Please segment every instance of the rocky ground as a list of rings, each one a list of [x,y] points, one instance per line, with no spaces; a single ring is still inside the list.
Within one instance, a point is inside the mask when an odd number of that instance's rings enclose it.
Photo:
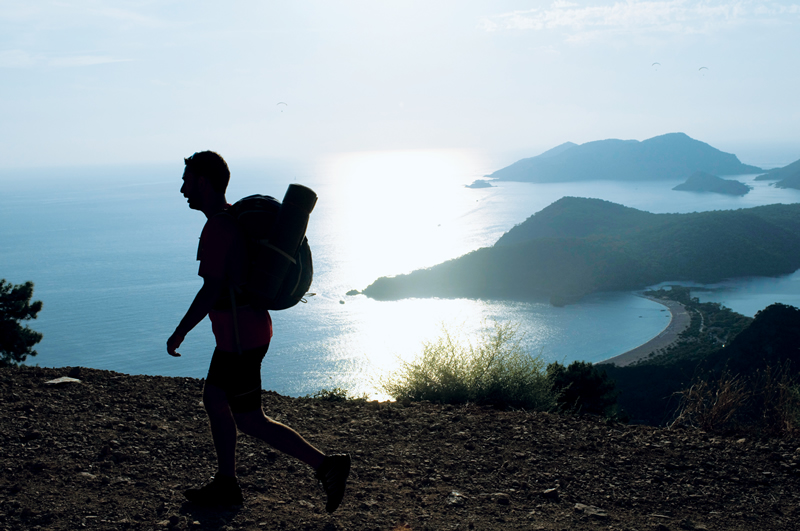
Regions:
[[[215,470],[213,451],[200,399],[201,379],[134,376],[88,369],[0,368],[0,406],[5,411],[0,422],[0,529],[217,529],[360,530],[519,529],[562,530],[589,529],[628,530],[796,530],[800,519],[800,445],[797,440],[760,440],[718,437],[700,432],[609,424],[596,418],[497,410],[469,405],[457,407],[423,403],[412,404],[326,401],[290,398],[264,391],[263,404],[268,414],[294,427],[324,451],[350,451],[354,461],[351,479],[343,506],[333,516],[324,512],[324,494],[308,467],[277,453],[264,444],[241,435],[239,476],[245,492],[245,506],[235,510],[202,510],[183,501],[182,490],[207,480]],[[52,379],[71,375],[81,382],[47,384]]]

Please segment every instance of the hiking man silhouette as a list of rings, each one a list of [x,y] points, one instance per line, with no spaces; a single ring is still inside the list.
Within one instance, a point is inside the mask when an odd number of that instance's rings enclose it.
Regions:
[[[265,441],[273,447],[306,463],[314,469],[327,495],[326,511],[332,512],[341,504],[350,467],[350,456],[346,454],[325,455],[292,429],[266,416],[261,407],[261,363],[268,349],[272,333],[272,323],[268,312],[250,307],[242,295],[234,295],[234,288],[244,283],[244,241],[232,216],[224,214],[229,205],[225,196],[230,174],[227,164],[216,152],[203,151],[186,158],[181,192],[187,199],[190,208],[200,211],[208,218],[201,234],[197,257],[200,262],[198,275],[203,278],[203,284],[175,331],[167,341],[167,352],[173,356],[181,356],[176,350],[189,332],[208,314],[216,342],[203,391],[203,403],[208,415],[212,437],[217,456],[218,470],[212,481],[203,487],[184,491],[187,500],[199,505],[241,505],[244,499],[236,477],[236,452],[237,430]]]

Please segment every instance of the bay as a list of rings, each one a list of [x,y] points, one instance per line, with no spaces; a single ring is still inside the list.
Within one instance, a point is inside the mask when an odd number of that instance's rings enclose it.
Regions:
[[[473,344],[493,321],[518,323],[526,349],[551,361],[600,361],[634,348],[660,333],[670,317],[661,305],[628,293],[595,294],[576,304],[556,309],[543,300],[526,302],[424,299],[384,302],[344,295],[350,289],[362,289],[377,278],[427,267],[494,243],[508,229],[563,196],[597,197],[651,212],[687,212],[800,202],[798,190],[779,190],[751,177],[736,177],[755,188],[743,198],[673,191],[671,182],[647,183],[590,182],[550,184],[498,183],[492,188],[470,189],[463,186],[493,169],[479,154],[454,150],[338,154],[305,164],[271,161],[231,164],[233,176],[227,197],[232,200],[253,193],[267,193],[280,198],[291,181],[310,185],[320,196],[308,233],[314,254],[315,280],[308,303],[274,315],[275,336],[262,370],[264,387],[293,397],[336,386],[379,397],[378,380],[420,352],[423,343],[439,337],[444,327]],[[205,217],[189,209],[179,192],[182,164],[5,171],[0,176],[5,198],[0,209],[0,277],[15,283],[35,281],[35,298],[45,303],[39,318],[29,325],[45,335],[30,363],[53,367],[78,365],[135,374],[204,377],[214,343],[206,320],[187,337],[178,359],[166,355],[165,342],[201,285],[195,259],[196,245]],[[797,303],[798,274],[780,279],[737,279],[700,295],[751,314],[773,302]]]

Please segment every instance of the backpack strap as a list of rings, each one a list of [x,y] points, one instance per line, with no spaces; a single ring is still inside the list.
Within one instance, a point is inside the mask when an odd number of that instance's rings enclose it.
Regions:
[[[237,308],[234,290],[233,286],[229,286],[229,290],[231,299],[231,303],[233,322],[234,331],[236,342],[237,352],[241,357],[242,351],[239,332],[238,322]]]
[[[260,244],[275,251],[285,258],[290,261],[293,265],[296,264],[296,260],[291,256],[287,253],[275,246],[270,243],[268,239],[261,239],[263,240],[258,240],[259,244]]]
[[[238,322],[236,299],[233,286],[229,284],[229,290],[231,302],[231,308],[233,320],[234,333],[236,342],[237,352],[241,357],[242,352]],[[232,218],[236,224],[236,216],[229,212],[230,204],[227,208],[215,214],[215,216],[220,215],[226,215]]]

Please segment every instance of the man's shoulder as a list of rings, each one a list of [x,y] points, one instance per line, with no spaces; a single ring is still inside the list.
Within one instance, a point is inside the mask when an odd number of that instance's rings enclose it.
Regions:
[[[214,234],[231,234],[238,233],[238,228],[237,223],[233,216],[226,211],[222,211],[210,217],[207,221],[203,229],[203,233]]]

